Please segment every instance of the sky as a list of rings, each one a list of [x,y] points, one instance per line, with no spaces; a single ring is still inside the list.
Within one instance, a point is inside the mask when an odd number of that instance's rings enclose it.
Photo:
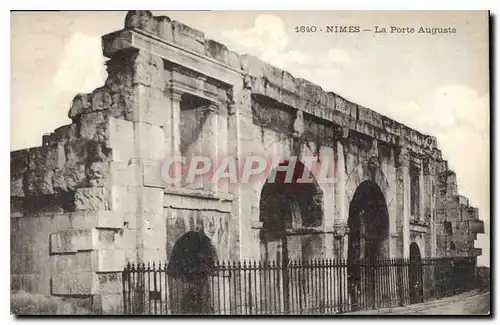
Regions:
[[[475,246],[484,249],[478,264],[489,265],[490,176],[489,171],[489,96],[488,17],[485,11],[396,12],[392,11],[290,11],[262,12],[254,11],[238,12],[154,11],[154,15],[165,15],[204,32],[207,37],[219,41],[238,53],[252,54],[299,77],[309,80],[321,86],[326,91],[332,91],[347,99],[376,111],[422,132],[436,136],[444,157],[457,175],[460,194],[468,197],[472,205],[478,207],[481,219],[485,221],[486,235],[479,235]],[[123,28],[125,12],[13,12],[11,16],[11,150],[41,145],[41,135],[71,122],[66,115],[73,97],[79,92],[89,92],[102,85],[106,77],[104,58],[101,52],[101,36]],[[314,26],[319,29],[329,25],[358,25],[362,29],[374,29],[375,24],[381,27],[449,27],[457,29],[454,34],[378,34],[367,32],[352,34],[296,33],[295,26]]]

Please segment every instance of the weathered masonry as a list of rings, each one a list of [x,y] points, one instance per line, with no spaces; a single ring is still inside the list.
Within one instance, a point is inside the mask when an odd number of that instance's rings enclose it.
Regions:
[[[166,261],[177,240],[188,231],[203,231],[211,240],[220,259],[303,259],[340,257],[351,259],[358,258],[476,256],[482,252],[473,246],[476,234],[484,231],[476,208],[470,207],[467,199],[458,194],[455,175],[441,155],[436,138],[419,132],[330,92],[248,55],[238,55],[219,43],[205,38],[203,33],[165,16],[155,17],[148,11],[131,11],[125,16],[125,29],[103,36],[102,43],[108,74],[104,85],[87,94],[77,94],[68,113],[72,122],[43,137],[43,146],[11,152],[11,194],[12,290],[79,298],[88,302],[95,312],[112,313],[121,311],[121,272],[127,261]],[[255,152],[271,156],[313,156],[320,161],[328,157],[333,159],[337,181],[333,187],[317,182],[298,189],[290,184],[255,182],[249,184],[199,183],[180,188],[165,185],[160,175],[161,163],[168,156],[201,154],[213,157],[242,157]]]

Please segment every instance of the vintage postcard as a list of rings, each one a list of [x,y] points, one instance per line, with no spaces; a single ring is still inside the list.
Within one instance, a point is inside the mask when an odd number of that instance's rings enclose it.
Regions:
[[[11,243],[11,313],[18,315],[262,315],[461,314],[490,315],[490,152],[489,11],[149,11],[11,12]]]

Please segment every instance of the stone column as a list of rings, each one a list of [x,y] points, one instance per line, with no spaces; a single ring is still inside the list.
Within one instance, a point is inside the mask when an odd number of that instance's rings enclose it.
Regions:
[[[398,182],[400,182],[400,186],[398,188],[397,199],[399,207],[398,210],[399,227],[400,229],[403,249],[402,253],[402,257],[409,257],[410,234],[409,233],[410,211],[411,194],[410,189],[409,159],[409,154],[408,149],[404,147],[400,147],[396,160],[397,176]]]
[[[343,222],[347,223],[348,217],[348,204],[346,196],[345,185],[346,181],[345,174],[346,173],[345,168],[344,145],[343,143],[345,139],[347,139],[349,133],[349,129],[345,128],[340,128],[338,131],[336,144],[335,167],[335,176],[336,180],[335,187],[335,220],[339,222]]]
[[[219,166],[224,158],[228,157],[228,132],[228,103],[222,103],[218,105],[217,114],[217,129],[215,130],[216,140],[216,158],[215,162]],[[216,188],[217,194],[227,194],[229,191],[229,180],[226,179],[222,182],[218,182]]]
[[[206,119],[203,128],[202,140],[200,142],[200,151],[204,157],[209,158],[214,165],[217,161],[218,146],[219,142],[218,136],[220,132],[219,128],[223,126],[219,126],[218,105],[211,102],[204,110],[204,114],[206,115]],[[211,177],[214,173],[210,173],[210,174],[203,178],[203,190],[215,193],[217,193],[218,184],[211,181]],[[212,166],[212,171],[215,172],[216,166]]]
[[[239,200],[238,198],[239,224],[239,244],[240,258],[260,258],[259,219],[259,213],[260,194],[263,184],[253,181],[245,185],[238,181]],[[241,88],[234,87],[235,97],[238,101],[237,110],[235,114],[235,127],[237,127],[237,140],[239,165],[243,165],[244,154],[241,151],[248,150],[254,139],[250,136],[254,130],[254,126],[252,120],[252,80],[249,75],[245,75],[242,81]],[[249,69],[242,63],[242,71]]]
[[[423,163],[420,159],[418,164],[419,170],[419,215],[417,216],[420,221],[424,221],[425,220],[426,200],[425,196],[426,196],[428,192],[426,194],[427,185],[426,178],[424,174],[423,167]]]
[[[180,119],[181,103],[183,92],[174,88],[170,88],[170,104],[168,109],[170,113],[167,117],[167,120],[164,128],[166,144],[167,154],[170,157],[179,156],[181,155],[180,148],[181,144],[180,127],[181,120]],[[180,174],[181,170],[179,165],[174,165],[171,170],[172,176],[175,177]]]
[[[423,168],[424,179],[426,191],[427,200],[426,213],[429,213],[427,217],[429,224],[430,236],[430,241],[428,244],[430,247],[430,257],[436,257],[436,235],[435,212],[435,194],[434,190],[435,170],[434,161],[430,159],[426,159],[424,163]]]
[[[233,88],[229,88],[226,93],[228,102],[227,115],[227,123],[228,127],[227,134],[227,155],[235,158],[237,168],[238,168],[240,155],[239,150],[239,131],[238,106],[235,99],[237,96],[234,92]],[[228,185],[228,192],[235,198],[232,202],[232,210],[229,228],[229,254],[231,259],[239,259],[240,255],[239,247],[240,235],[240,224],[239,219],[241,214],[240,211],[240,183],[238,180],[236,184],[230,183]]]
[[[340,221],[335,223],[333,230],[334,248],[333,246],[334,252],[334,258],[347,259],[348,239],[348,231],[349,231],[348,227],[347,222]]]

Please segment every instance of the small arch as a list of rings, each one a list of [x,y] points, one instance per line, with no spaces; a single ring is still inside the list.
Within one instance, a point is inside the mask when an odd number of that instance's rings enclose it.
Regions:
[[[172,309],[174,313],[185,314],[208,314],[212,312],[210,284],[209,277],[216,265],[217,259],[216,251],[209,238],[201,231],[188,231],[177,240],[174,246],[167,269],[167,274],[171,279],[169,280],[171,284],[170,299],[172,303]]]
[[[449,245],[449,250],[451,251],[455,251],[456,249],[456,248],[455,244],[452,240]]]
[[[423,285],[422,266],[421,261],[422,257],[421,254],[420,249],[417,243],[413,242],[410,245],[410,263],[409,272],[410,294],[410,299],[411,303],[418,303],[423,301]]]
[[[177,278],[191,282],[206,279],[214,268],[217,260],[217,253],[209,237],[205,235],[202,231],[188,231],[181,236],[176,242],[173,248],[167,270],[168,275]]]

